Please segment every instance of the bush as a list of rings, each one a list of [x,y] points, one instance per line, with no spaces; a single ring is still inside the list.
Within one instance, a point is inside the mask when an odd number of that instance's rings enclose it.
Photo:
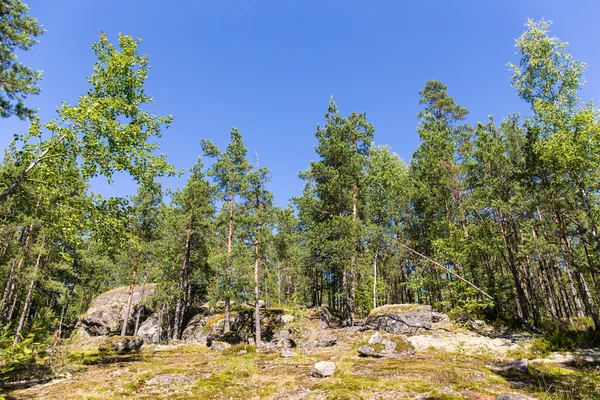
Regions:
[[[597,347],[600,343],[600,332],[590,328],[584,330],[570,329],[564,329],[560,328],[546,333],[541,337],[534,340],[531,346],[531,351],[535,354],[542,355],[546,355],[552,352],[560,352],[573,351],[579,348],[584,348]],[[582,321],[578,322],[582,324],[586,322]]]
[[[45,349],[45,345],[35,341],[35,335],[32,333],[18,343],[13,343],[14,335],[7,325],[0,332],[0,381],[6,381],[13,373],[26,370],[31,366],[36,363],[38,355],[43,355]]]

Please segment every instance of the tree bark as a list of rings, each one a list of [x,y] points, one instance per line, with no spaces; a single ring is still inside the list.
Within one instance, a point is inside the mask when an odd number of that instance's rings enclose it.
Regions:
[[[256,236],[255,240],[254,257],[254,284],[255,306],[255,343],[258,350],[261,345],[261,333],[260,320],[259,297],[259,235],[259,228],[257,227],[255,234]]]
[[[125,312],[123,316],[123,321],[121,333],[121,337],[126,336],[128,327],[131,310],[132,301],[135,289],[137,273],[139,260],[139,256],[137,256],[132,275],[130,286],[129,294]]]
[[[190,223],[187,228],[186,239],[184,247],[184,259],[180,273],[174,321],[174,326],[172,340],[181,339],[183,318],[185,310],[185,304],[186,302],[184,297],[187,297],[187,286],[191,249],[191,239],[192,227]]]
[[[230,330],[230,297],[229,293],[231,282],[231,261],[233,234],[233,221],[235,201],[235,194],[232,190],[229,206],[228,236],[227,250],[226,271],[225,270],[227,288],[226,289],[227,293],[225,297],[224,318],[223,333],[228,333]]]
[[[45,237],[42,241],[41,248],[37,258],[36,263],[34,267],[33,274],[29,286],[25,301],[19,321],[15,334],[15,337],[13,343],[15,344],[20,341],[20,335],[23,328],[26,322],[27,316],[29,313],[31,303],[33,288],[37,279],[38,272],[45,242]]]

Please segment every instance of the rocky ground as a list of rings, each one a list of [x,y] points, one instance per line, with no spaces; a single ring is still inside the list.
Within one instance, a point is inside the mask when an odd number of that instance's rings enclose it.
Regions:
[[[59,379],[27,388],[12,387],[7,398],[18,399],[327,399],[593,399],[600,398],[600,349],[591,349],[569,354],[556,354],[536,359],[528,349],[532,336],[524,333],[500,332],[477,322],[475,330],[461,327],[426,306],[401,305],[376,309],[367,319],[351,327],[342,328],[326,309],[264,309],[266,345],[257,353],[255,346],[244,343],[231,345],[244,335],[244,311],[238,312],[238,326],[234,336],[218,336],[222,316],[200,313],[188,323],[186,340],[165,345],[146,340],[140,351],[124,352],[117,338],[81,335],[78,339],[66,340],[55,355],[54,364],[65,375]],[[128,339],[124,347],[136,347],[138,340]],[[93,329],[106,330],[97,323]],[[115,318],[105,318],[110,324]]]

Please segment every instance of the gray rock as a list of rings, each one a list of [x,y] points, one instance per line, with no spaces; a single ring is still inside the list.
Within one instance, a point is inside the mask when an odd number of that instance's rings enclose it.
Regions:
[[[333,346],[337,344],[337,337],[333,335],[325,335],[318,338],[317,347],[329,347]]]
[[[99,351],[102,352],[113,351],[120,354],[137,351],[143,346],[144,341],[141,337],[137,336],[126,336],[122,337],[118,336],[114,336],[106,339],[99,347]]]
[[[363,326],[350,326],[342,328],[345,330],[343,331],[345,331],[352,334],[360,332],[366,330],[367,328]]]
[[[495,399],[498,400],[535,400],[535,398],[516,393],[512,393],[504,392],[506,393],[502,393]]]
[[[94,299],[80,321],[81,326],[90,336],[99,336],[108,335],[112,333],[120,333],[123,320],[125,315],[129,293],[129,286],[123,286],[103,293]],[[155,292],[155,285],[146,285],[144,286],[136,286],[133,294],[130,315],[130,324],[132,330],[135,325],[134,318],[138,307],[143,307],[143,301]]]
[[[314,377],[322,378],[331,376],[335,371],[336,369],[335,363],[326,361],[322,361],[316,363],[313,368],[311,374]]]
[[[370,338],[367,345],[361,346],[358,350],[359,355],[363,357],[386,358],[397,358],[416,353],[409,343],[398,337],[393,340],[389,337],[384,336],[377,332]],[[398,348],[398,344],[402,344],[401,348]]]
[[[381,343],[383,339],[383,335],[382,335],[378,332],[377,332],[371,336],[368,341],[368,344],[372,345],[373,344]]]
[[[288,348],[282,348],[280,351],[280,356],[284,358],[291,358],[296,357],[296,353]]]
[[[528,373],[528,359],[518,359],[507,363],[492,367],[491,370],[498,372],[508,372],[512,371],[524,373]]]
[[[359,355],[365,357],[383,358],[385,356],[381,353],[376,351],[374,347],[366,345],[362,346],[358,349],[358,351]]]
[[[204,329],[209,318],[207,315],[201,314],[197,314],[190,320],[183,331],[182,336],[182,340],[190,343],[194,343],[204,345],[207,343],[207,338],[209,333],[204,331]]]
[[[287,324],[293,321],[296,318],[292,315],[285,314],[280,317],[281,322]]]
[[[371,311],[365,323],[366,326],[374,330],[381,330],[389,333],[398,334],[415,334],[430,330],[434,319],[431,307],[427,305],[411,304],[402,304],[398,305],[389,305],[377,308]],[[436,321],[440,318],[438,314]]]
[[[151,314],[138,328],[137,336],[140,336],[144,341],[148,342],[157,343],[161,341],[160,335],[161,331],[160,322],[158,314]]]
[[[218,351],[222,351],[231,347],[231,344],[225,342],[217,341],[213,341],[211,344],[210,348],[213,350]]]

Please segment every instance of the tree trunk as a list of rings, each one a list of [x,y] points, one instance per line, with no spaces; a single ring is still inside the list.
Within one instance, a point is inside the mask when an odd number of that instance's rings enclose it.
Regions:
[[[184,247],[184,259],[180,274],[178,285],[178,289],[174,321],[172,340],[176,340],[181,338],[183,318],[185,310],[185,301],[184,297],[187,297],[187,282],[188,278],[191,249],[191,237],[192,227],[190,223],[187,228],[186,239]]]
[[[229,207],[228,236],[227,252],[226,269],[225,273],[226,277],[226,294],[225,299],[224,318],[223,333],[228,333],[230,330],[230,297],[229,293],[231,282],[231,261],[233,234],[233,220],[235,201],[235,195],[232,191]]]
[[[259,298],[259,236],[259,229],[257,226],[256,233],[254,255],[254,284],[255,306],[255,340],[256,348],[259,349],[261,345],[261,334],[260,321]]]
[[[20,335],[23,328],[26,322],[27,317],[31,304],[32,292],[36,281],[45,242],[43,238],[40,251],[37,258],[36,263],[34,267],[33,273],[28,290],[25,301],[19,321],[15,334],[15,337],[13,343],[15,344],[20,341]]]
[[[139,256],[137,256],[132,275],[129,292],[128,299],[125,312],[123,316],[123,321],[121,333],[121,337],[126,336],[128,327],[131,310],[132,301],[135,289],[137,273],[138,266],[139,260]]]
[[[377,308],[377,263],[378,255],[376,250],[376,252],[373,261],[373,309]]]

